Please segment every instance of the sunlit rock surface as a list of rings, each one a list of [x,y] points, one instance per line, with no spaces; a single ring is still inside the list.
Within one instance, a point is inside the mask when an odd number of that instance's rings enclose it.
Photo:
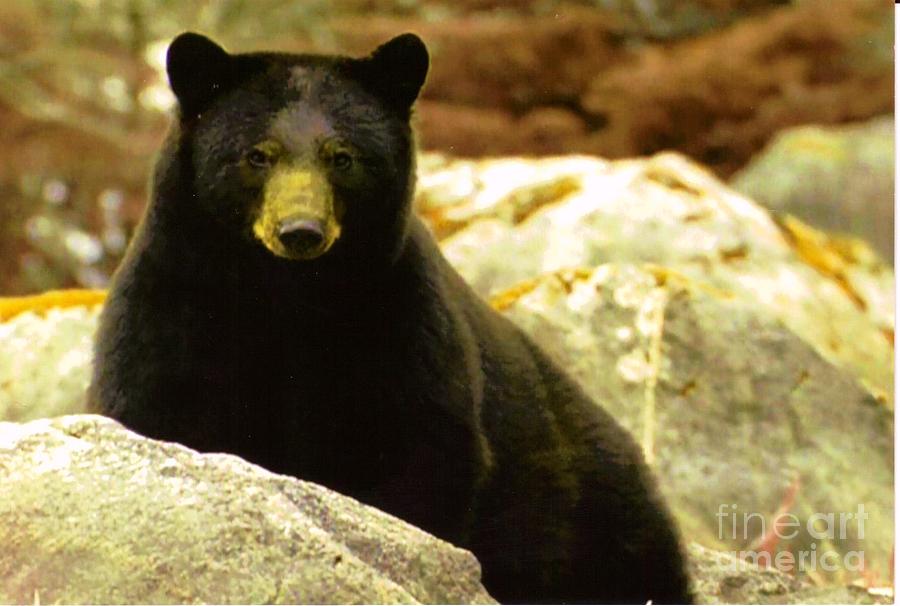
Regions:
[[[0,299],[0,420],[19,421],[84,411],[84,392],[89,384],[92,342],[102,297],[96,293],[80,291],[14,299]]]
[[[0,423],[0,546],[0,603],[492,603],[479,581],[480,570],[475,557],[379,511],[310,483],[268,473],[231,455],[201,454],[177,445],[145,439],[102,417],[80,415],[20,424]]]
[[[893,273],[876,259],[860,264],[846,246],[833,246],[825,237],[822,242],[775,222],[769,213],[681,156],[664,154],[649,159],[611,162],[585,157],[569,157],[536,161],[520,159],[448,162],[434,155],[422,163],[431,169],[421,178],[418,208],[430,220],[448,258],[480,293],[487,295],[548,272],[616,262],[660,264],[763,308],[835,364],[852,371],[876,397],[890,403],[893,398]]]
[[[0,423],[0,485],[10,489],[0,506],[0,601],[7,603],[492,603],[478,581],[479,569],[472,555],[431,537],[387,515],[315,485],[270,473],[230,455],[200,454],[181,446],[143,438],[102,417],[79,415],[25,423]],[[888,594],[856,587],[815,587],[783,571],[760,569],[729,554],[692,543],[687,548],[688,564],[699,604],[750,603],[892,603]]]

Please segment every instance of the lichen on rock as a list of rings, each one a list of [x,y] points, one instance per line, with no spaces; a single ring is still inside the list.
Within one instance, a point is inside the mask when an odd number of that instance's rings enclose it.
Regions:
[[[451,185],[476,191],[468,204],[456,202],[453,213],[470,217],[470,223],[441,242],[445,253],[469,282],[483,295],[495,294],[541,274],[574,267],[593,267],[606,262],[653,263],[692,278],[697,282],[761,306],[834,363],[853,372],[875,396],[893,406],[893,274],[890,268],[857,251],[866,261],[842,258],[841,273],[825,272],[812,259],[832,252],[814,239],[796,240],[763,208],[725,186],[711,174],[681,156],[667,153],[645,160],[602,161],[587,158],[513,159],[452,162],[441,167],[468,183]],[[506,207],[510,193],[532,179],[552,179],[580,182],[562,197],[530,213],[524,222],[510,222],[506,211],[495,213],[490,209]],[[423,183],[417,201],[426,218],[438,211],[431,201],[440,198],[447,183],[436,177]],[[503,188],[482,185],[494,174],[504,174]]]

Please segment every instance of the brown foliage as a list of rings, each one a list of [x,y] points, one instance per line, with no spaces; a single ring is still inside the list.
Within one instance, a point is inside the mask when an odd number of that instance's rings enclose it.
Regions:
[[[589,114],[604,117],[609,125],[593,134],[588,148],[613,157],[652,153],[665,147],[681,150],[727,176],[741,166],[779,130],[803,123],[839,123],[862,119],[892,111],[893,89],[890,61],[880,64],[859,50],[878,34],[888,13],[873,2],[842,2],[806,3],[780,9],[707,36],[664,47],[647,47],[631,59],[599,74],[583,97],[583,107]]]
[[[779,129],[805,123],[842,123],[890,112],[893,106],[892,61],[876,49],[890,49],[890,6],[882,0],[836,0],[828,3],[803,2],[765,11],[705,35],[660,44],[634,37],[634,26],[626,20],[566,4],[546,18],[510,12],[429,22],[410,17],[348,18],[332,21],[338,47],[361,54],[391,36],[410,29],[422,35],[433,51],[433,66],[418,114],[423,148],[466,156],[584,152],[614,158],[648,154],[672,148],[693,156],[726,177],[747,161]],[[711,2],[710,9],[725,10],[724,3]]]

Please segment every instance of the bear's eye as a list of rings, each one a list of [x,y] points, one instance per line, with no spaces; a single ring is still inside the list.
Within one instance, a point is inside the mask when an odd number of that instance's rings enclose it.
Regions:
[[[332,163],[335,168],[339,170],[346,170],[350,168],[353,162],[353,158],[348,152],[342,151],[338,151],[333,155],[332,159]]]
[[[260,149],[254,148],[247,153],[246,157],[247,163],[256,168],[265,168],[269,167],[271,163],[271,159],[270,155]]]

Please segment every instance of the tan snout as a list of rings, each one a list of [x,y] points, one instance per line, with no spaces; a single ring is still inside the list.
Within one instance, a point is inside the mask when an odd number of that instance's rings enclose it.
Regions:
[[[286,167],[276,169],[266,182],[259,214],[253,226],[254,235],[275,255],[288,259],[305,260],[316,258],[328,251],[340,235],[340,224],[337,217],[332,189],[323,175],[314,170],[299,168]]]

